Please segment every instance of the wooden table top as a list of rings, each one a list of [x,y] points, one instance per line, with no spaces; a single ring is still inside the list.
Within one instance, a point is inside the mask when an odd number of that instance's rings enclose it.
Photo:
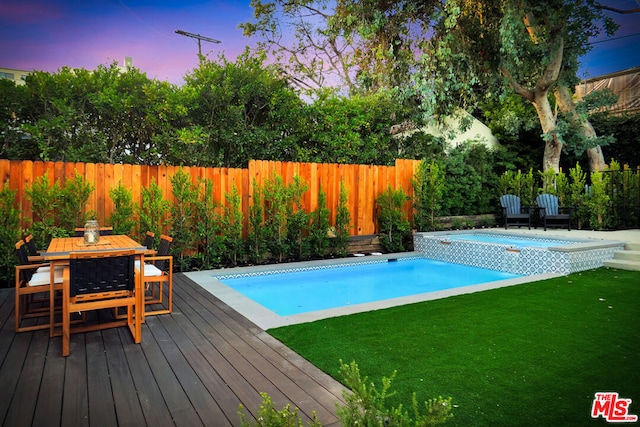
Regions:
[[[63,259],[68,258],[71,252],[92,251],[105,251],[126,249],[133,250],[140,254],[145,254],[150,251],[144,246],[125,235],[110,235],[106,236],[101,236],[97,244],[89,245],[84,243],[84,237],[75,237],[53,238],[46,252],[42,254],[43,258],[47,260]]]

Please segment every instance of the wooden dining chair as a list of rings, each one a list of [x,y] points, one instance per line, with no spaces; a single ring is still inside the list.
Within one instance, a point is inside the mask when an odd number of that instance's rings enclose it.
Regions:
[[[156,254],[152,256],[145,256],[143,265],[140,269],[142,274],[143,286],[145,290],[145,316],[163,314],[168,314],[172,312],[172,306],[173,258],[170,254],[172,242],[172,238],[166,235],[161,235],[160,242]],[[167,292],[166,307],[164,304],[164,297],[163,288],[166,283],[167,287]],[[154,305],[162,305],[162,308],[153,308]]]
[[[40,251],[38,251],[37,246],[33,237],[33,235],[28,235],[23,239],[28,253],[29,258],[31,262],[42,262],[43,260],[42,255]]]
[[[25,242],[21,240],[15,244],[16,254],[20,264],[15,267],[15,332],[23,332],[49,328],[53,320],[53,312],[55,301],[55,292],[62,290],[63,274],[63,268],[54,268],[53,275],[49,263],[34,263],[30,261]],[[22,325],[25,319],[34,319],[30,325]],[[51,284],[53,277],[53,287]]]
[[[135,250],[120,250],[114,251],[76,252],[70,254],[69,268],[64,271],[62,306],[63,310],[62,329],[62,356],[68,356],[70,351],[71,313],[102,309],[125,307],[127,311],[126,320],[117,319],[89,324],[74,328],[74,332],[83,332],[103,329],[113,327],[128,326],[136,344],[141,342],[142,301],[135,293],[135,284],[137,279],[135,273]]]
[[[145,238],[143,244],[148,250],[153,250],[155,245],[155,233],[151,232],[152,231],[147,231],[145,235]]]

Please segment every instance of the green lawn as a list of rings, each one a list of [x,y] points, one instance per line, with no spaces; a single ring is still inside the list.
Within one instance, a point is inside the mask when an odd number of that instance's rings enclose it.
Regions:
[[[600,391],[617,391],[621,397],[633,399],[629,412],[640,416],[640,273],[603,268],[549,280],[365,313],[274,329],[270,333],[329,374],[336,378],[340,359],[347,363],[355,359],[362,373],[379,385],[381,377],[398,370],[392,388],[398,392],[395,403],[411,404],[411,392],[416,392],[419,402],[439,395],[453,397],[454,417],[446,426],[577,426],[607,424],[602,420],[592,420],[590,414],[594,393]]]

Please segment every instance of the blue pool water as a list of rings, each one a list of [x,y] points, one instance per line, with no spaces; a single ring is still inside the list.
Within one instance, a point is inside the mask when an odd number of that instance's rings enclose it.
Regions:
[[[448,240],[463,240],[488,243],[511,245],[521,247],[530,247],[547,248],[551,246],[562,246],[578,242],[558,240],[551,240],[535,239],[519,238],[515,237],[490,234],[447,234],[449,235],[442,236]]]
[[[388,299],[501,280],[522,277],[515,274],[419,258],[415,259],[350,266],[236,278],[219,278],[221,282],[283,317],[284,316]]]

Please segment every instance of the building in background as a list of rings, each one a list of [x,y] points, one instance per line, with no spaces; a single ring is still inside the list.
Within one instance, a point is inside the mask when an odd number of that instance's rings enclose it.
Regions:
[[[0,79],[5,79],[13,81],[16,85],[24,85],[25,83],[26,76],[33,71],[8,68],[0,68]],[[118,67],[121,71],[121,72],[125,72],[133,68],[133,57],[126,56],[123,63]]]
[[[13,81],[16,85],[24,85],[26,77],[31,71],[17,69],[7,68],[0,68],[0,79],[5,79]]]
[[[618,96],[618,100],[616,104],[604,109],[616,114],[625,113],[640,113],[640,66],[588,79],[581,82],[576,86],[575,94],[578,100],[595,91],[609,89]]]

